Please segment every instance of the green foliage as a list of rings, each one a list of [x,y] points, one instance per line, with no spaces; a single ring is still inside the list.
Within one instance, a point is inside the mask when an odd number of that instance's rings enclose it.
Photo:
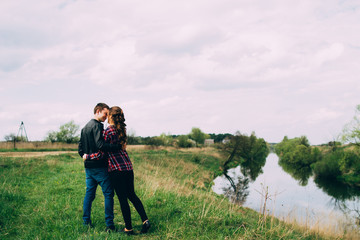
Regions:
[[[308,139],[304,136],[299,138],[289,139],[286,137],[284,137],[283,141],[275,145],[275,152],[279,157],[279,165],[288,173],[295,179],[299,181],[300,185],[307,185],[308,180],[312,173],[311,165],[317,161],[321,158],[321,154],[319,148],[312,148],[309,143]]]
[[[204,144],[205,139],[209,138],[211,137],[207,134],[203,133],[200,129],[200,128],[193,127],[190,134],[189,135],[190,139],[192,139],[198,144]]]
[[[194,155],[192,158],[192,160],[193,162],[198,164],[201,163],[201,157],[198,155]]]
[[[329,146],[330,147],[332,151],[334,151],[342,145],[341,142],[335,141],[331,141],[329,142],[324,146]],[[325,145],[321,145],[323,146]]]
[[[228,133],[222,134],[216,134],[212,133],[208,135],[211,137],[209,138],[214,139],[214,143],[221,143],[224,139],[229,138],[233,137],[231,136],[233,135]]]
[[[283,140],[279,143],[275,145],[275,152],[277,155],[282,157],[282,156],[290,153],[294,151],[297,146],[302,145],[308,148],[310,145],[308,139],[307,140],[306,136],[301,136],[300,138],[288,139],[288,137],[286,135]]]
[[[151,137],[145,138],[144,143],[147,145],[154,146],[158,147],[156,146],[160,146],[164,145],[164,143],[162,139],[156,136],[155,137]]]
[[[275,151],[279,158],[279,165],[303,186],[307,185],[308,180],[310,176],[315,175],[315,179],[320,185],[326,182],[324,179],[333,179],[330,181],[339,181],[339,184],[351,184],[349,185],[360,187],[360,157],[358,152],[356,149],[350,148],[345,149],[340,146],[338,142],[331,142],[322,146],[322,152],[319,148],[310,146],[308,141],[305,137],[290,139],[284,137],[283,141],[275,146]],[[323,187],[333,194],[335,193],[329,187],[323,186],[318,187]]]
[[[345,152],[344,152],[342,157],[341,157],[339,161],[339,165],[341,172],[345,173],[346,174],[353,172],[356,174],[360,174],[360,165],[359,156],[352,151],[347,151]]]
[[[52,142],[57,142],[57,132],[53,131],[49,131],[45,139],[45,141]]]
[[[58,142],[71,143],[75,143],[79,142],[79,136],[78,132],[80,127],[73,122],[75,121],[71,121],[61,126],[58,132],[52,131],[49,132],[45,140],[51,142]]]
[[[173,137],[169,134],[162,133],[158,138],[161,140],[163,146],[172,146],[173,144]]]
[[[167,135],[163,133],[160,136],[148,137],[142,139],[141,142],[143,144],[156,147],[161,146],[172,146],[173,144],[173,139],[171,135]]]
[[[246,176],[250,176],[251,180],[255,180],[260,173],[262,173],[262,168],[266,162],[266,158],[269,154],[269,150],[267,145],[264,139],[256,137],[254,132],[247,138],[245,138],[246,142],[245,140],[240,146],[240,156],[245,160],[240,163],[242,172]]]
[[[254,132],[249,136],[241,134],[237,131],[236,135],[232,136],[229,143],[223,145],[222,151],[230,155],[228,160],[227,160],[224,165],[226,171],[230,166],[235,166],[240,164],[242,173],[247,177],[249,177],[254,181],[261,172],[262,174],[262,168],[265,164],[267,155],[269,154],[269,150],[265,140],[261,138],[257,138]]]
[[[342,150],[338,150],[330,154],[326,154],[322,157],[321,161],[314,163],[312,167],[315,175],[315,177],[326,178],[336,178],[341,175],[341,173],[339,163],[339,159],[341,159],[344,155],[344,151]]]
[[[127,132],[127,144],[130,145],[138,145],[142,144],[142,138],[138,136],[136,136],[134,131],[132,130],[131,130]]]
[[[176,146],[182,148],[188,148],[192,147],[201,146],[204,144],[204,140],[209,138],[214,139],[214,143],[221,143],[225,138],[229,138],[233,135],[227,133],[225,134],[207,134],[203,132],[198,128],[192,128],[192,131],[187,135],[173,135],[162,133],[160,136],[146,137],[135,136],[135,134],[133,131],[129,131],[128,136],[128,145],[138,145],[163,146]]]
[[[360,157],[358,152],[351,149],[347,149],[339,148],[334,151],[327,152],[323,154],[321,161],[316,162],[312,167],[313,167],[315,178],[319,178],[323,179],[325,178],[336,179],[344,184],[348,184],[354,186],[360,187]]]
[[[184,135],[180,135],[177,139],[176,145],[181,148],[188,148],[193,147],[193,143],[192,142],[188,137],[189,136]]]
[[[173,146],[174,142],[173,136],[169,134],[162,133],[160,136],[148,137],[143,138],[139,137],[136,137],[136,144],[142,144],[151,146],[155,147],[162,146]]]
[[[360,187],[360,160],[358,149],[341,147],[339,143],[334,141],[322,146],[322,152],[319,148],[310,146],[308,140],[304,137],[290,139],[284,137],[283,141],[275,146],[275,151],[279,158],[279,165],[302,185],[306,185],[309,177],[313,174],[318,182],[323,183],[324,181],[318,179],[331,179],[342,182],[340,184],[348,184]]]
[[[10,134],[5,136],[4,137],[5,141],[10,142],[22,142],[27,141],[26,137],[22,136],[17,136],[13,133]]]
[[[349,123],[344,126],[342,133],[340,136],[343,143],[353,143],[359,146],[360,146],[360,105],[357,105],[356,108],[355,116],[353,118]]]

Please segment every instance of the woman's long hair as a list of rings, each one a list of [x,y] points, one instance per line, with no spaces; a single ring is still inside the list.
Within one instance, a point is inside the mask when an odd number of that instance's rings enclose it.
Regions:
[[[122,146],[122,150],[126,150],[127,137],[126,132],[126,127],[124,114],[121,108],[117,106],[114,106],[109,109],[109,116],[112,120],[114,124],[117,134],[118,134],[119,142]]]

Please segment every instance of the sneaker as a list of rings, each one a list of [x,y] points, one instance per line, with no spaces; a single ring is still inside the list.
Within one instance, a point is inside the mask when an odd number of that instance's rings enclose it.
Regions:
[[[116,230],[114,225],[110,225],[112,226],[107,226],[105,230],[105,232],[111,233],[109,232],[115,232]]]
[[[149,220],[146,220],[143,224],[142,226],[141,233],[147,233],[150,227],[150,223]]]

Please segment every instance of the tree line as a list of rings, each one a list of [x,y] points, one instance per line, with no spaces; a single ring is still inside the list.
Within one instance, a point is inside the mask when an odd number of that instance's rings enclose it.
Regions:
[[[190,133],[182,135],[178,135],[168,134],[163,133],[159,136],[145,137],[135,136],[135,134],[128,134],[128,144],[133,145],[139,145],[162,146],[173,146],[182,148],[199,147],[204,146],[204,144],[206,139],[213,139],[215,143],[220,143],[224,141],[229,139],[233,135],[228,133],[222,134],[215,134],[213,133],[209,134],[205,133],[199,128],[193,127]]]
[[[193,127],[189,134],[181,135],[175,135],[162,133],[160,136],[151,136],[145,137],[137,136],[133,133],[128,133],[128,145],[139,145],[162,146],[174,146],[184,148],[194,147],[199,146],[203,146],[205,139],[213,139],[215,143],[221,143],[224,139],[228,139],[233,135],[228,133],[222,134],[213,134],[215,133],[208,134],[204,133],[200,128]],[[49,131],[43,141],[51,142],[72,143],[78,143],[80,138],[79,130],[81,126],[77,125],[73,120],[60,126],[58,131]],[[27,140],[22,137],[17,136],[13,133],[9,134],[4,137],[5,141],[14,142],[22,142]]]

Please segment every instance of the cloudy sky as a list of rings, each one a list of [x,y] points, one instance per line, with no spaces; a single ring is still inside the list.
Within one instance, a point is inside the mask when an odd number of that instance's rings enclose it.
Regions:
[[[354,117],[356,104],[360,104],[360,2],[356,0],[307,0],[301,1],[279,0],[194,0],[190,1],[178,0],[129,1],[125,0],[39,0],[30,2],[26,0],[0,0],[0,139],[11,133],[17,133],[22,120],[30,140],[43,140],[49,130],[58,130],[60,125],[73,120],[82,127],[92,116],[93,107],[99,102],[120,106],[124,110],[128,129],[140,136],[154,136],[162,133],[185,134],[190,132],[192,127],[198,127],[207,133],[234,133],[238,131],[249,134],[253,131],[268,142],[280,142],[285,135],[291,138],[306,135],[312,144],[324,143],[335,139],[345,124]]]

